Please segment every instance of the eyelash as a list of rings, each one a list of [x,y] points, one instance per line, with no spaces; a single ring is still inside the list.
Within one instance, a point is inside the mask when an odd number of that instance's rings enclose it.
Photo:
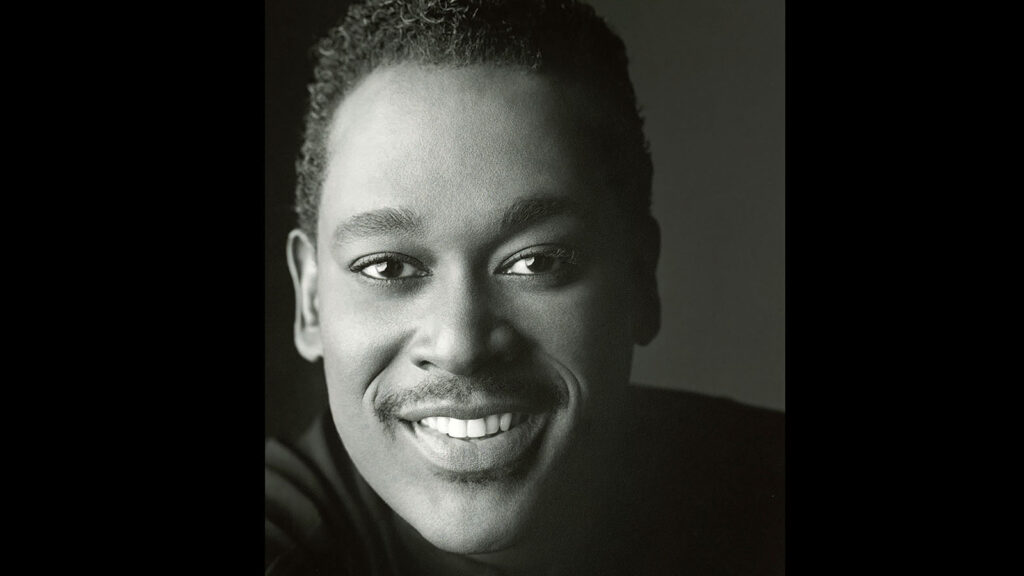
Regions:
[[[352,263],[349,268],[350,271],[357,274],[363,279],[374,283],[385,284],[389,284],[398,283],[413,279],[430,275],[429,270],[421,263],[417,260],[399,253],[380,253],[361,258]],[[392,278],[376,278],[363,273],[363,271],[371,266],[386,262],[396,262],[414,267],[419,272],[411,276]]]
[[[533,247],[516,254],[505,261],[499,268],[502,274],[510,276],[525,277],[539,276],[560,279],[565,277],[575,271],[579,265],[578,253],[572,249],[558,246],[546,245]],[[534,274],[517,274],[508,272],[515,264],[525,259],[538,256],[554,259],[559,267],[550,272],[541,272]]]
[[[560,280],[572,275],[579,267],[579,258],[576,250],[558,246],[543,245],[529,248],[506,259],[498,268],[498,273],[502,275],[523,278],[539,277]],[[402,282],[431,275],[430,271],[422,263],[415,259],[402,254],[389,252],[376,254],[361,258],[352,263],[349,267],[350,272],[357,274],[364,280],[377,284],[386,285]],[[419,272],[414,275],[394,278],[378,278],[370,276],[362,272],[371,266],[386,262],[396,262],[414,267]],[[517,263],[525,259],[538,256],[554,259],[558,266],[554,271],[531,274],[512,273],[508,271]]]

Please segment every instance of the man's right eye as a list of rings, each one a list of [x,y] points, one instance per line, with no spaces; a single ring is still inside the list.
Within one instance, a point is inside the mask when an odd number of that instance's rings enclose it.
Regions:
[[[412,263],[393,255],[381,255],[364,258],[356,262],[350,267],[351,271],[375,280],[394,280],[414,277],[427,276],[426,272]]]

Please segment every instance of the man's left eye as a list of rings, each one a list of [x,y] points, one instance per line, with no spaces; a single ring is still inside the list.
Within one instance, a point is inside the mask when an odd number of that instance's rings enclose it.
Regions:
[[[553,257],[545,255],[531,255],[515,261],[504,272],[508,274],[529,275],[550,272],[557,268],[562,262]]]
[[[550,251],[530,253],[517,258],[503,268],[502,273],[510,275],[518,275],[561,274],[569,271],[577,263],[574,251],[561,248],[554,248]]]

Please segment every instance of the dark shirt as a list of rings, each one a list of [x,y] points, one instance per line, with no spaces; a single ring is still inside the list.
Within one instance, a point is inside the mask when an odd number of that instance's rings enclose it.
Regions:
[[[572,559],[570,565],[591,574],[672,574],[771,575],[784,573],[784,454],[785,417],[782,413],[691,393],[633,387],[626,411],[627,435],[635,445],[598,481],[610,486],[607,510],[585,542],[586,556]],[[423,573],[423,555],[445,555],[421,538],[377,496],[350,462],[329,414],[322,415],[294,445],[269,439],[266,446],[266,573],[276,575],[321,574],[398,575]]]

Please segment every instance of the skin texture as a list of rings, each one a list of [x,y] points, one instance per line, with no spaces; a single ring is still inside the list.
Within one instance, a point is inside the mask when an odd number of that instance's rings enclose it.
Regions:
[[[580,495],[598,442],[595,423],[613,421],[629,378],[633,342],[647,339],[651,322],[639,304],[655,290],[638,282],[636,232],[614,205],[626,170],[614,145],[618,128],[600,102],[579,87],[516,68],[481,65],[445,69],[407,64],[374,71],[341,104],[334,117],[316,243],[296,229],[289,238],[289,262],[297,292],[296,347],[308,360],[323,357],[330,404],[336,427],[355,465],[378,494],[425,539],[442,550],[505,560],[510,552],[534,549],[552,535],[572,533],[572,493]],[[542,425],[524,457],[513,466],[477,475],[445,474],[418,449],[411,424],[400,418],[418,393],[422,402],[474,402],[522,396],[544,410],[534,416]],[[562,208],[511,227],[504,221],[511,206],[537,200]],[[354,228],[353,217],[387,208],[399,215]],[[396,280],[373,279],[381,262]]]

